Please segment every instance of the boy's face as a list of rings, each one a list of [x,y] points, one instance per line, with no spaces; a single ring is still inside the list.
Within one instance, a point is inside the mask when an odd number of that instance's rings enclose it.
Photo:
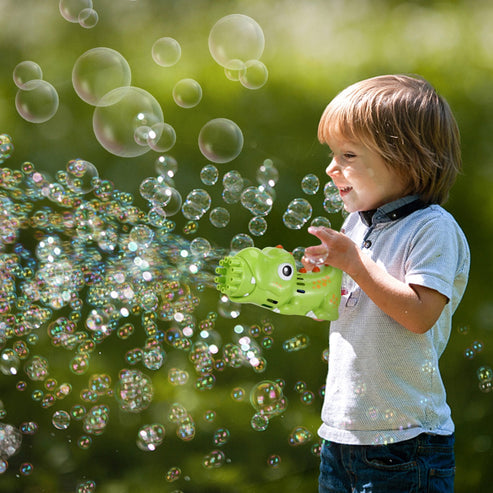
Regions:
[[[406,186],[398,173],[387,166],[381,156],[359,142],[351,141],[339,136],[334,136],[327,142],[332,151],[333,158],[326,170],[327,175],[331,178],[338,189],[346,211],[351,212],[363,211],[375,209],[383,205],[406,195]]]

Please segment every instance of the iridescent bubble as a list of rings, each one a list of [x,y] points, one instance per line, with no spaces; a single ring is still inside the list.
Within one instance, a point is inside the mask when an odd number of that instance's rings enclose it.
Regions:
[[[283,221],[286,227],[290,229],[301,229],[305,224],[311,217],[312,213],[312,207],[310,203],[304,199],[300,198],[297,198],[291,201],[283,215]]]
[[[180,80],[176,83],[173,89],[172,94],[174,100],[177,105],[183,108],[192,108],[198,105],[202,98],[202,89],[200,85],[196,80],[189,78]]]
[[[185,371],[177,368],[171,368],[168,372],[168,380],[171,384],[176,386],[180,385],[184,385],[188,382],[189,376],[188,372]]]
[[[270,194],[264,190],[259,187],[250,186],[244,189],[241,195],[241,202],[243,206],[256,216],[264,216],[269,214],[272,208],[274,202]]]
[[[77,444],[80,449],[85,450],[89,449],[92,444],[92,437],[87,435],[82,435],[77,439]]]
[[[267,459],[267,465],[270,467],[274,468],[278,468],[281,464],[281,458],[280,456],[276,454],[271,454]]]
[[[209,209],[211,204],[211,198],[207,191],[200,189],[194,189],[188,194],[184,203],[182,207],[182,212],[185,218],[192,220],[197,220],[201,218]]]
[[[211,186],[216,184],[218,179],[219,173],[217,167],[211,164],[208,164],[202,168],[200,174],[200,178],[203,184]]]
[[[120,157],[134,157],[144,154],[150,149],[150,145],[141,145],[135,141],[135,131],[142,126],[152,127],[158,123],[163,122],[163,113],[158,101],[148,92],[139,88],[130,86],[115,89],[104,95],[99,102],[94,112],[93,119],[93,129],[98,142],[109,152]]]
[[[261,412],[257,412],[252,416],[250,424],[253,430],[258,431],[264,431],[268,428],[269,424],[269,417],[265,414]]]
[[[149,424],[141,427],[138,432],[137,439],[136,443],[139,448],[144,451],[155,451],[158,446],[163,442],[165,435],[165,429],[163,425],[159,424]]]
[[[245,88],[253,90],[259,89],[265,85],[268,79],[268,71],[266,66],[261,61],[257,60],[248,60],[245,64],[245,69],[239,77],[239,81]]]
[[[97,436],[103,434],[105,430],[109,420],[109,408],[105,405],[98,405],[91,408],[83,418],[83,426],[85,432]]]
[[[257,171],[256,177],[258,182],[263,185],[271,187],[275,186],[279,178],[279,173],[276,167],[271,159],[266,159],[259,167]]]
[[[123,369],[120,373],[120,377],[115,390],[115,396],[121,408],[126,411],[138,413],[145,409],[150,405],[154,394],[152,383],[149,377],[137,370],[129,370]]]
[[[29,378],[34,381],[42,381],[46,379],[48,375],[48,360],[41,356],[33,356],[33,358],[27,363],[25,367],[25,371]]]
[[[3,459],[7,459],[13,455],[17,453],[21,446],[22,442],[22,435],[20,431],[15,427],[9,424],[3,423],[0,422],[0,457]]]
[[[59,0],[59,10],[63,18],[70,22],[74,23],[78,23],[79,15],[82,10],[93,7],[92,0]]]
[[[282,388],[275,382],[269,380],[265,380],[255,384],[250,393],[250,401],[252,405],[257,412],[267,416],[273,416],[282,413],[286,407],[286,401],[283,394]]]
[[[88,29],[90,29],[96,26],[99,20],[99,16],[96,10],[92,8],[87,8],[80,11],[78,18],[78,22],[81,27]]]
[[[39,427],[37,423],[33,421],[26,421],[28,422],[23,422],[19,427],[20,430],[23,434],[28,435],[33,435],[37,432]]]
[[[200,257],[204,257],[208,255],[212,248],[210,242],[206,238],[196,237],[190,244],[190,250],[192,254]]]
[[[217,207],[212,209],[209,215],[209,219],[212,225],[218,228],[222,228],[226,227],[229,223],[230,219],[230,214],[228,210],[222,207]]]
[[[95,493],[96,491],[96,482],[92,480],[87,480],[82,482],[77,485],[75,493]]]
[[[181,475],[181,470],[179,467],[173,466],[166,473],[165,478],[167,482],[173,482],[179,479]]]
[[[64,430],[68,428],[70,424],[70,416],[68,412],[61,410],[57,411],[55,411],[55,412],[52,416],[52,423],[55,428],[60,430]]]
[[[481,366],[477,371],[477,375],[478,379],[482,382],[492,381],[493,379],[493,370],[488,366]]]
[[[244,61],[260,58],[263,52],[265,44],[265,40],[263,32],[257,22],[250,17],[240,14],[232,14],[222,18],[215,23],[210,32],[208,42],[211,55],[218,64],[227,67],[229,62],[234,59],[238,59]]]
[[[244,141],[242,131],[236,123],[226,118],[216,118],[206,123],[199,132],[198,144],[201,152],[207,159],[214,163],[226,163],[231,161],[239,155],[243,147]]]
[[[254,242],[252,238],[248,235],[243,233],[241,233],[234,236],[231,241],[230,245],[231,253],[237,252],[245,248],[254,246]]]
[[[82,159],[76,159],[68,162],[66,168],[67,173],[66,177],[67,185],[72,192],[87,194],[96,188],[96,180],[99,176],[97,168],[91,163]]]
[[[32,61],[24,61],[17,64],[13,72],[13,78],[14,82],[18,88],[23,89],[25,84],[32,80],[41,80],[43,77],[42,69],[36,62]]]
[[[94,106],[102,103],[102,97],[114,89],[130,86],[131,80],[131,69],[126,59],[118,51],[105,47],[98,47],[89,50],[84,53],[78,58],[73,67],[72,74],[72,82],[74,89],[80,98],[87,103]]]
[[[229,191],[238,193],[242,191],[244,186],[244,181],[239,171],[235,170],[231,170],[224,174],[222,182],[224,189]]]
[[[223,466],[226,460],[225,454],[221,451],[215,450],[205,456],[202,462],[203,466],[207,469],[218,468]]]
[[[175,65],[179,60],[181,56],[181,47],[178,41],[173,38],[169,37],[162,37],[154,42],[152,49],[152,57],[155,63],[163,67],[169,67]]]
[[[5,375],[16,375],[18,372],[20,364],[20,360],[16,352],[9,348],[5,348],[1,353],[0,358],[0,371]]]
[[[310,226],[317,227],[322,227],[331,228],[332,226],[330,221],[327,217],[323,216],[318,216],[311,221]]]
[[[289,436],[288,441],[291,446],[298,446],[303,445],[307,443],[313,439],[313,435],[306,427],[300,426],[294,429]]]
[[[215,431],[213,438],[213,444],[217,446],[221,446],[225,444],[229,441],[231,435],[229,430],[225,428],[219,428],[219,429]]]
[[[147,143],[151,149],[157,152],[165,152],[171,149],[175,145],[176,141],[176,133],[174,128],[168,123],[160,122],[153,125],[149,130],[147,134]]]
[[[28,476],[33,473],[34,469],[34,466],[29,462],[23,462],[19,467],[19,472],[24,476]]]
[[[237,318],[240,314],[241,310],[241,304],[230,301],[227,296],[221,296],[218,301],[218,311],[221,316],[228,319],[233,319]]]
[[[310,345],[310,341],[309,337],[305,334],[299,334],[285,341],[284,341],[282,346],[285,351],[289,352],[293,352],[305,349]]]
[[[59,103],[59,99],[57,91],[49,82],[39,79],[34,79],[25,83],[17,93],[15,99],[15,106],[20,116],[27,121],[34,123],[43,123],[49,120],[54,116],[58,109]]]
[[[249,221],[248,228],[251,234],[255,236],[261,236],[266,232],[267,228],[267,222],[264,217],[260,216],[255,216]]]
[[[241,60],[237,59],[231,59],[224,68],[224,72],[226,77],[230,80],[235,81],[239,81],[241,76],[245,73],[246,69],[245,62]]]
[[[318,192],[320,185],[319,177],[312,173],[309,173],[303,177],[301,184],[301,189],[302,187],[303,192],[309,195],[313,195]]]
[[[157,370],[161,368],[164,363],[165,358],[165,354],[163,350],[159,347],[144,349],[142,357],[142,361],[145,367],[151,370]]]

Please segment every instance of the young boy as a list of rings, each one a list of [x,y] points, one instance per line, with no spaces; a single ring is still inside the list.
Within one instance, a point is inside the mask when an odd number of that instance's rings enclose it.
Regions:
[[[344,271],[339,319],[330,325],[329,366],[319,435],[323,438],[319,492],[452,492],[455,468],[454,451],[454,428],[438,363],[450,336],[452,316],[464,292],[468,277],[470,257],[466,238],[453,217],[440,206],[447,198],[461,164],[458,127],[448,105],[424,79],[401,75],[389,75],[364,80],[345,89],[327,106],[319,124],[319,140],[331,147],[332,160],[326,171],[338,189],[348,215],[340,233],[322,226],[308,229],[323,243],[306,249],[303,264],[310,270],[319,259]]]

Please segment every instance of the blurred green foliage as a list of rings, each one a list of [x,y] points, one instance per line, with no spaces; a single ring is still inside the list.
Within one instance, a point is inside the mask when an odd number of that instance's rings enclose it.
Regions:
[[[493,270],[489,249],[493,238],[493,139],[493,6],[489,0],[420,1],[374,0],[99,0],[94,3],[100,22],[90,30],[64,20],[56,2],[0,0],[0,131],[13,136],[15,155],[3,165],[18,169],[25,160],[53,175],[71,159],[80,157],[96,164],[101,177],[111,180],[119,190],[130,192],[138,199],[138,184],[146,177],[155,175],[154,163],[158,155],[152,151],[138,158],[120,158],[103,150],[92,131],[92,108],[77,97],[71,83],[72,67],[80,55],[90,48],[105,46],[119,51],[131,65],[133,85],[149,91],[162,104],[165,120],[175,127],[178,141],[170,152],[180,164],[175,183],[183,195],[202,185],[198,174],[207,161],[196,146],[199,129],[211,118],[232,118],[243,131],[245,142],[242,154],[230,163],[218,165],[221,174],[235,168],[254,184],[256,168],[267,158],[273,160],[281,175],[267,233],[255,241],[260,248],[281,243],[288,249],[314,242],[305,231],[292,232],[282,224],[282,214],[291,199],[303,195],[299,183],[306,172],[316,173],[323,182],[328,152],[316,141],[316,128],[324,107],[337,92],[356,80],[384,73],[417,73],[428,79],[450,103],[461,127],[464,169],[446,205],[464,229],[472,250],[472,266],[468,290],[455,318],[452,336],[441,365],[457,430],[457,492],[490,492],[493,424],[492,394],[479,391],[476,373],[479,366],[492,364]],[[38,421],[39,433],[25,438],[21,452],[10,459],[8,471],[0,476],[0,492],[71,492],[85,479],[95,480],[98,493],[182,491],[186,493],[316,491],[318,459],[310,450],[316,439],[300,447],[289,446],[288,435],[297,426],[304,426],[316,436],[321,400],[317,392],[324,382],[326,369],[322,354],[327,344],[327,325],[293,317],[280,317],[255,307],[244,307],[238,322],[249,326],[269,319],[275,328],[273,347],[264,353],[268,363],[263,374],[248,368],[228,369],[218,375],[213,390],[197,391],[192,380],[184,388],[168,385],[164,368],[153,374],[156,395],[152,407],[136,416],[119,410],[113,403],[108,429],[85,451],[74,444],[80,434],[74,421],[66,432],[51,427],[51,412],[28,398],[34,384],[23,394],[15,389],[16,377],[0,375],[0,397],[8,414],[3,421],[17,426],[24,420]],[[206,38],[217,19],[234,12],[252,16],[263,28],[266,44],[262,59],[270,72],[267,85],[251,91],[228,79],[209,54]],[[17,88],[12,81],[13,68],[22,60],[33,60],[43,68],[43,77],[59,91],[60,109],[50,121],[40,124],[28,123],[17,114],[14,104]],[[272,420],[266,432],[256,432],[249,426],[253,411],[247,395],[255,381],[278,378],[285,380],[288,410]],[[90,373],[107,372],[115,377],[124,363],[123,355],[130,347],[117,338],[104,341],[92,361]],[[196,437],[188,443],[178,440],[166,417],[171,403],[177,401],[192,409],[197,423]],[[43,340],[37,350],[47,355],[59,382],[70,380],[73,385],[73,404],[87,380],[70,374],[66,355]],[[203,218],[199,233],[225,248],[234,234],[247,231],[249,212],[237,209],[227,229],[215,229]],[[203,101],[194,109],[177,107],[170,94],[175,83],[186,76],[198,80],[203,88]],[[182,47],[182,58],[176,66],[164,68],[154,64],[150,53],[153,42],[164,35],[177,39]],[[151,422],[162,422],[167,428],[164,443],[153,452],[143,452],[134,444],[138,427]],[[203,457],[213,449],[212,435],[219,426],[230,429],[231,439],[222,447],[228,462],[218,469],[203,468]],[[282,351],[282,342],[302,331],[312,340],[308,349],[293,353]],[[201,297],[197,319],[217,307],[217,294],[209,290]],[[293,386],[302,380],[317,396],[313,405],[303,405]],[[219,318],[216,327],[226,342],[231,336],[235,321]],[[186,356],[172,353],[166,367],[190,365]],[[165,473],[173,466],[181,467],[182,475],[177,482],[166,482]],[[311,199],[315,216],[324,214],[321,193]],[[19,465],[26,460],[35,466],[32,476],[19,475]],[[247,397],[239,403],[230,397],[234,387],[244,387]],[[484,348],[468,360],[463,353],[479,340]],[[278,469],[267,466],[267,456],[278,453],[282,460]],[[207,408],[216,410],[216,420],[209,424],[202,417]],[[213,201],[220,206],[220,189],[211,190]],[[145,336],[135,334],[131,348],[140,345]],[[332,216],[333,227],[340,227],[341,217]]]

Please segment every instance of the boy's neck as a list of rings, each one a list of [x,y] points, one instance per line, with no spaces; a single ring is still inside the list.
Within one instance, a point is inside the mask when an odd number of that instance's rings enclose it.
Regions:
[[[369,227],[378,223],[393,221],[404,217],[419,209],[426,207],[428,205],[420,199],[418,195],[409,195],[383,205],[376,209],[367,211],[360,211],[359,216],[364,224]]]

